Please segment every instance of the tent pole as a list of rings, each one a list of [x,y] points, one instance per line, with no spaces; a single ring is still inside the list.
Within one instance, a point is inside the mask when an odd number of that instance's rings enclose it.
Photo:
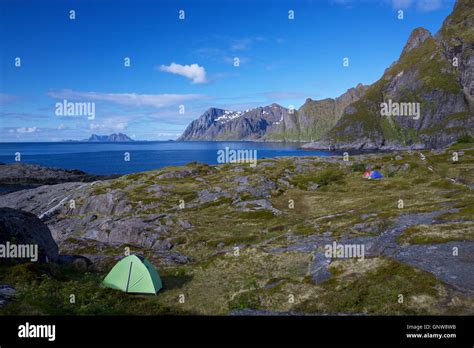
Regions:
[[[131,272],[133,263],[131,260],[130,265],[128,277],[126,291],[128,294],[129,285],[131,274]]]

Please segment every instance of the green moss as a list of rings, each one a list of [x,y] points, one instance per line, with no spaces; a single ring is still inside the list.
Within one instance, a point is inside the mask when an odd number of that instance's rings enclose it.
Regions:
[[[352,171],[355,172],[364,173],[366,170],[366,165],[364,163],[360,162],[354,162],[351,166]]]
[[[474,137],[473,137],[469,135],[465,134],[458,137],[457,142],[459,144],[470,144],[474,143]]]
[[[347,113],[340,119],[338,123],[329,133],[330,137],[335,140],[341,142],[358,140],[359,136],[363,136],[372,139],[376,138],[382,131],[379,121],[379,106],[382,99],[382,93],[376,91],[377,87],[377,83],[370,87],[365,96],[358,101],[352,104],[356,111],[348,115]],[[362,132],[348,132],[349,129],[361,129]],[[371,98],[377,99],[377,101],[372,101]]]
[[[93,187],[92,185],[91,194],[94,195],[99,195],[107,193],[107,189],[110,187],[107,185],[94,185]]]
[[[295,225],[292,230],[293,234],[297,235],[301,235],[306,236],[313,235],[316,231],[315,227],[311,225],[304,223],[300,223],[302,224]]]
[[[389,116],[385,117],[381,117],[380,122],[382,133],[385,139],[389,141],[397,141],[404,145],[409,145],[422,141],[418,135],[414,129],[410,128],[405,129],[401,127],[399,123],[394,120]],[[406,101],[408,99],[402,99]]]
[[[250,292],[245,292],[237,295],[234,299],[229,302],[229,310],[237,310],[252,309],[256,310],[260,308],[260,298],[257,292],[249,291]]]
[[[447,213],[437,217],[436,220],[455,220],[460,219],[470,221],[472,221],[472,217],[474,216],[474,198],[471,196],[467,198],[464,195],[463,201],[460,202],[454,207],[460,210],[457,212]]]
[[[311,185],[316,184],[323,186],[328,185],[334,183],[340,183],[344,177],[344,173],[336,169],[328,168],[315,173],[316,174],[300,174],[293,177],[290,181],[291,184],[303,190],[308,190]]]
[[[438,123],[434,126],[429,128],[424,129],[420,132],[421,134],[434,135],[442,131],[443,132],[449,134],[461,134],[460,138],[469,141],[470,136],[465,133],[466,129],[463,127],[448,127],[449,123],[456,121],[461,124],[468,120],[471,116],[469,112],[458,112],[460,113],[455,113],[445,116],[442,121]]]
[[[245,212],[240,213],[239,216],[244,219],[271,219],[275,216],[274,215],[271,211],[265,210],[262,209],[262,210],[251,211]]]
[[[224,197],[220,197],[219,199],[205,203],[199,205],[193,208],[189,208],[189,209],[194,210],[200,210],[205,209],[211,207],[220,207],[225,205],[229,205],[231,204],[233,200],[232,198]],[[187,197],[193,199],[197,197],[197,195],[193,197],[191,195]]]
[[[474,240],[474,230],[472,230],[472,225],[468,225],[464,223],[439,223],[434,226],[421,225],[417,226],[412,226],[406,229],[398,238],[398,242],[402,244],[406,243],[411,244],[429,244],[444,243],[452,241],[457,241]]]
[[[127,188],[131,184],[129,180],[123,179],[118,179],[113,181],[112,181],[109,186],[112,189],[123,189]]]
[[[321,171],[315,178],[315,180],[318,184],[322,186],[331,184],[332,183],[340,182],[344,176],[345,175],[341,172],[337,170],[333,169],[328,169]]]
[[[135,173],[133,174],[125,175],[124,180],[128,180],[137,181],[142,179],[145,178],[147,174],[145,173]]]
[[[472,29],[472,23],[474,16],[474,9],[471,4],[470,0],[461,0],[456,2],[456,6],[455,9],[445,20],[442,27],[439,32],[441,36],[445,39],[450,46],[456,46],[460,44],[460,39],[467,43],[474,42],[474,32]]]
[[[442,189],[454,189],[456,188],[455,184],[450,181],[446,179],[441,179],[434,181],[429,184],[432,187]]]
[[[425,295],[437,299],[439,294],[435,287],[440,283],[431,273],[425,272],[397,262],[389,260],[385,265],[368,272],[354,279],[347,279],[334,277],[322,284],[325,293],[316,300],[309,300],[298,306],[298,310],[335,313],[359,313],[382,314],[388,313],[399,314],[427,314],[426,309],[417,307],[412,301],[412,296]],[[403,304],[398,303],[398,297],[401,293],[405,299]]]
[[[206,243],[208,246],[215,247],[221,243],[222,243],[227,246],[234,246],[243,244],[246,245],[255,242],[258,238],[257,236],[251,233],[242,233],[237,231],[231,235],[222,238],[211,240]]]

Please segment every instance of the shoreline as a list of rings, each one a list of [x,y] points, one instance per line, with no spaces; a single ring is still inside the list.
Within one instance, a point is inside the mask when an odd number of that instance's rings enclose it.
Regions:
[[[153,170],[166,169],[172,167],[184,167],[191,163],[196,162],[211,166],[216,166],[220,163],[212,163],[197,161],[190,161],[184,164],[178,165],[169,165],[119,174],[115,173],[101,174],[95,174],[77,169],[68,169],[58,166],[48,166],[37,163],[13,162],[8,163],[0,162],[0,196],[19,191],[33,189],[45,185],[54,185],[64,183],[104,181],[118,178],[125,175],[146,173]],[[331,151],[306,147],[300,147],[296,150],[301,151],[302,155],[280,155],[258,158],[256,162],[272,159],[278,159],[282,158],[290,160],[294,160],[300,158],[318,158],[323,159],[327,157],[331,161],[338,160],[347,151],[351,162],[356,155],[359,161],[364,160],[363,156],[368,155],[376,155],[406,153],[410,153],[414,151],[430,151],[436,153],[442,152],[450,147],[448,146],[438,149],[414,149],[410,148],[394,149],[390,148],[374,149],[333,149]],[[331,152],[330,154],[322,155],[305,154],[303,153],[313,151],[319,151]],[[243,142],[252,143],[254,141],[241,141]],[[182,141],[183,144],[190,141]],[[46,154],[40,156],[49,156]]]

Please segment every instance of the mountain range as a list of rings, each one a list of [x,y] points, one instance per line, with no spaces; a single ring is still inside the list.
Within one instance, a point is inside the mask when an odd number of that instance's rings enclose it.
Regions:
[[[446,18],[440,30],[434,36],[425,28],[417,28],[413,30],[399,58],[387,68],[379,80],[368,86],[360,84],[338,97],[321,100],[307,99],[299,109],[293,110],[274,104],[243,111],[231,111],[212,107],[189,125],[178,140],[184,141],[211,140],[292,141],[310,142],[303,147],[323,149],[381,149],[436,148],[445,146],[453,142],[461,135],[474,135],[474,3],[470,0],[458,0],[454,6],[453,12]],[[386,115],[381,112],[383,105],[396,106],[396,112]],[[399,113],[399,110],[409,110],[412,106],[420,109],[419,115]]]

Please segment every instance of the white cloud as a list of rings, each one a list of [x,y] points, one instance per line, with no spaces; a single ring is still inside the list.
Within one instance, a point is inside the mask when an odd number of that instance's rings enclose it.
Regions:
[[[412,4],[413,0],[391,0],[392,4],[392,7],[395,9],[405,9],[409,8]]]
[[[206,73],[205,68],[197,64],[185,65],[177,64],[173,62],[168,66],[164,65],[159,66],[159,70],[162,71],[180,75],[192,80],[193,83],[198,84],[207,82],[206,77]]]
[[[19,133],[33,133],[37,131],[38,130],[36,126],[34,127],[21,127],[16,129],[16,132]]]
[[[260,37],[259,39],[255,38],[244,38],[242,39],[234,40],[233,44],[229,47],[232,51],[236,51],[249,50],[252,44],[257,41],[262,41],[262,39]]]
[[[56,91],[48,92],[47,95],[52,98],[62,99],[81,100],[81,101],[88,100],[109,102],[127,106],[141,107],[145,106],[157,108],[162,108],[180,104],[188,101],[205,99],[206,95],[194,94],[150,94],[122,93],[83,92],[68,90],[62,90],[60,91]]]
[[[123,122],[117,123],[116,124],[109,122],[105,122],[107,123],[92,123],[89,125],[89,129],[92,130],[105,130],[120,131],[124,130],[127,126],[127,123]]]
[[[254,46],[254,45],[264,41],[266,40],[264,37],[260,36],[255,36],[253,37],[246,37],[237,39],[233,39],[231,40],[232,44],[230,46],[230,50],[235,51],[239,51],[248,50]]]
[[[64,125],[64,124],[60,124],[57,128],[59,130],[64,130],[68,128]]]
[[[401,9],[407,9],[414,5],[415,5],[417,10],[423,12],[428,12],[437,10],[442,7],[443,1],[448,2],[445,0],[391,0],[391,4],[393,8],[398,10]]]
[[[378,1],[391,6],[395,10],[405,10],[410,8],[413,6],[419,11],[424,12],[435,11],[442,7],[443,3],[451,3],[455,0],[380,0]],[[342,6],[349,9],[355,7],[355,5],[362,3],[371,4],[375,2],[372,0],[331,0],[331,3]]]
[[[249,60],[250,59],[244,56],[240,56],[240,55],[236,57],[231,56],[223,58],[223,61],[228,64],[233,65],[234,63],[234,59],[237,58],[239,59],[239,64],[241,65],[247,63]]]
[[[157,135],[155,136],[162,137],[178,137],[182,134],[178,132],[179,133],[174,132],[176,133],[168,132],[160,132],[155,134]]]
[[[19,98],[18,96],[4,93],[0,93],[0,105],[3,104],[11,103],[18,100]]]
[[[417,9],[424,12],[428,12],[437,10],[442,7],[442,1],[440,0],[419,0],[417,3]]]
[[[279,99],[284,99],[282,100],[289,99],[305,98],[307,97],[307,93],[299,92],[294,92],[278,91],[276,92],[267,92],[263,94],[267,97],[267,98],[272,100]]]
[[[331,4],[341,5],[347,9],[352,9],[355,3],[355,0],[331,0]]]

